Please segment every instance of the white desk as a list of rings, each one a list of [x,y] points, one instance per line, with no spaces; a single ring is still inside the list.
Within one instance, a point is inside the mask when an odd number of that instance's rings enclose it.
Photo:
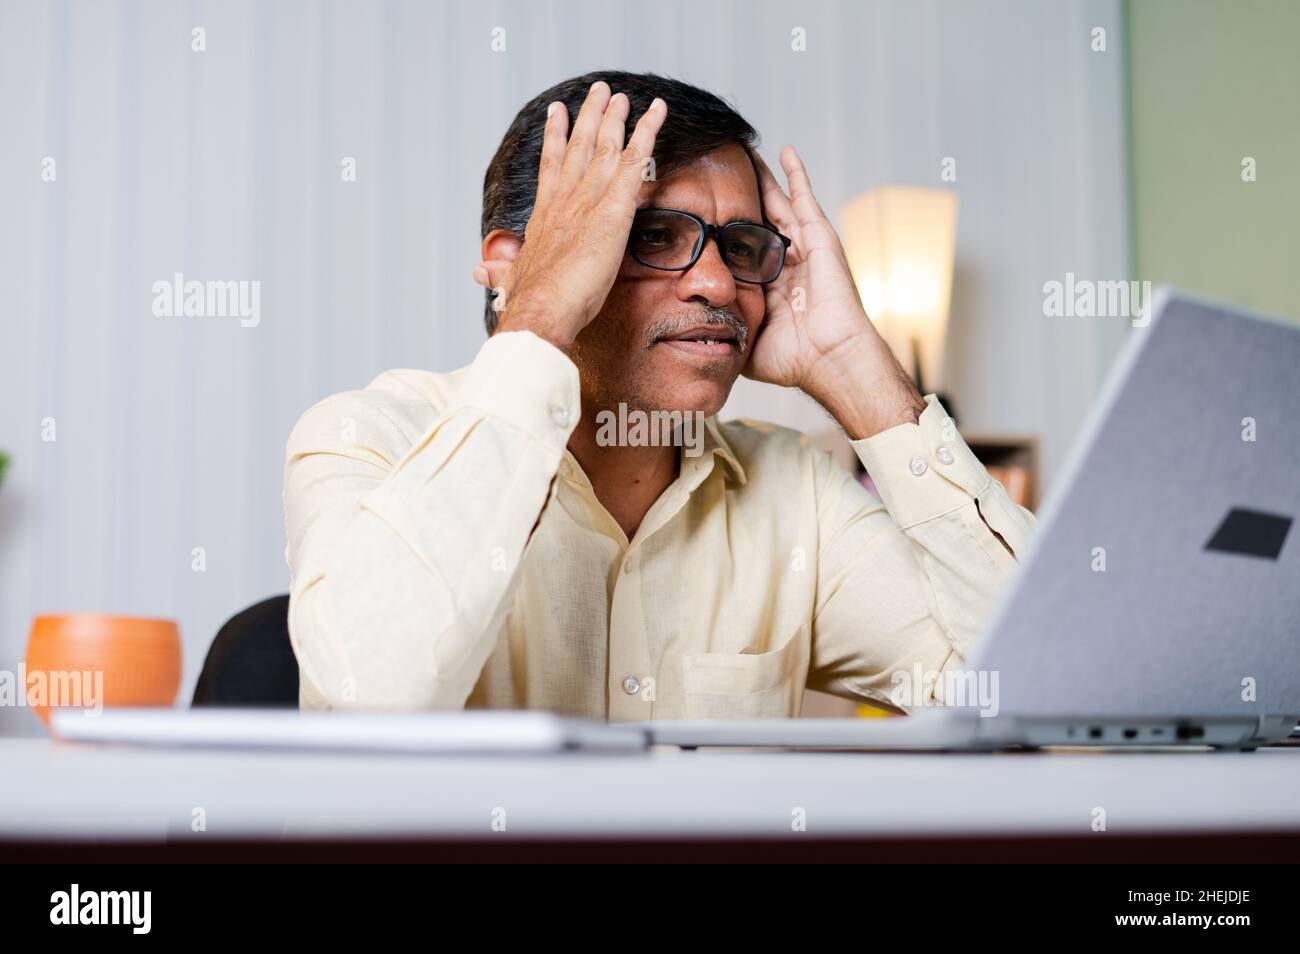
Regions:
[[[1231,837],[1300,853],[1300,749],[1262,749],[1254,753],[1067,753],[956,755],[656,750],[643,755],[580,755],[521,757],[447,757],[172,750],[62,744],[30,739],[0,741],[0,853],[72,841],[196,846],[218,842],[444,842],[577,841],[597,838],[628,842],[744,839],[776,843],[815,839],[1076,839],[1082,843],[1136,836]],[[1105,810],[1106,832],[1092,831],[1095,808]],[[201,810],[207,831],[190,830],[196,810]],[[799,809],[806,820],[806,832],[792,828]]]

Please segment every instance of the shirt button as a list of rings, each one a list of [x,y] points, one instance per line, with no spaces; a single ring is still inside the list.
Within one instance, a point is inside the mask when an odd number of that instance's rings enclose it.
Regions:
[[[635,557],[630,556],[625,559],[623,566],[623,574],[630,574],[634,568]]]
[[[918,476],[924,474],[927,469],[927,463],[921,456],[914,456],[909,463],[909,468],[912,474]]]
[[[569,420],[569,414],[567,409],[563,406],[558,405],[552,407],[550,411],[551,417],[556,426],[562,428],[568,426]]]
[[[635,695],[639,690],[640,684],[637,678],[633,676],[628,676],[623,680],[622,687],[626,694],[631,695]]]
[[[952,464],[954,460],[954,456],[947,445],[940,445],[936,452],[939,460],[946,465]]]

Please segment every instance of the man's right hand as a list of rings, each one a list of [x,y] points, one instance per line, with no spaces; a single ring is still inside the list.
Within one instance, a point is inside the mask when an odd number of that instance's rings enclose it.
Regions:
[[[499,331],[531,331],[567,353],[581,330],[599,313],[621,266],[640,189],[645,160],[652,156],[656,137],[667,115],[666,103],[656,97],[637,124],[627,144],[623,145],[630,106],[626,94],[613,94],[606,82],[595,82],[579,112],[567,144],[568,111],[562,102],[550,104],[541,153],[536,199],[516,258],[485,260],[475,269],[475,281],[498,290]]]

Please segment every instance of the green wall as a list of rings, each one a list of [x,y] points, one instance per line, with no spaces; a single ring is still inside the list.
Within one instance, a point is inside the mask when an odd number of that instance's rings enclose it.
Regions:
[[[1300,0],[1128,0],[1127,9],[1131,115],[1131,178],[1135,276],[1300,320]],[[1242,182],[1242,159],[1248,155],[1256,159],[1256,182]]]

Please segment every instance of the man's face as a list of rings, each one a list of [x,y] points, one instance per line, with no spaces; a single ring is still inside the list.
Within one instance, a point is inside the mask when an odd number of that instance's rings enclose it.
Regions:
[[[709,239],[696,263],[685,271],[664,271],[642,265],[627,254],[602,310],[578,336],[571,354],[581,373],[583,403],[589,408],[613,408],[623,401],[631,409],[700,411],[709,416],[720,410],[747,359],[764,316],[764,287],[735,280],[722,259],[715,240]],[[662,207],[689,211],[709,223],[723,225],[736,220],[762,222],[757,178],[743,145],[725,146],[679,169],[663,181],[642,184],[637,207]],[[728,345],[695,343],[689,340],[692,327],[735,330],[737,340]],[[720,311],[728,312],[743,330],[730,329]]]

